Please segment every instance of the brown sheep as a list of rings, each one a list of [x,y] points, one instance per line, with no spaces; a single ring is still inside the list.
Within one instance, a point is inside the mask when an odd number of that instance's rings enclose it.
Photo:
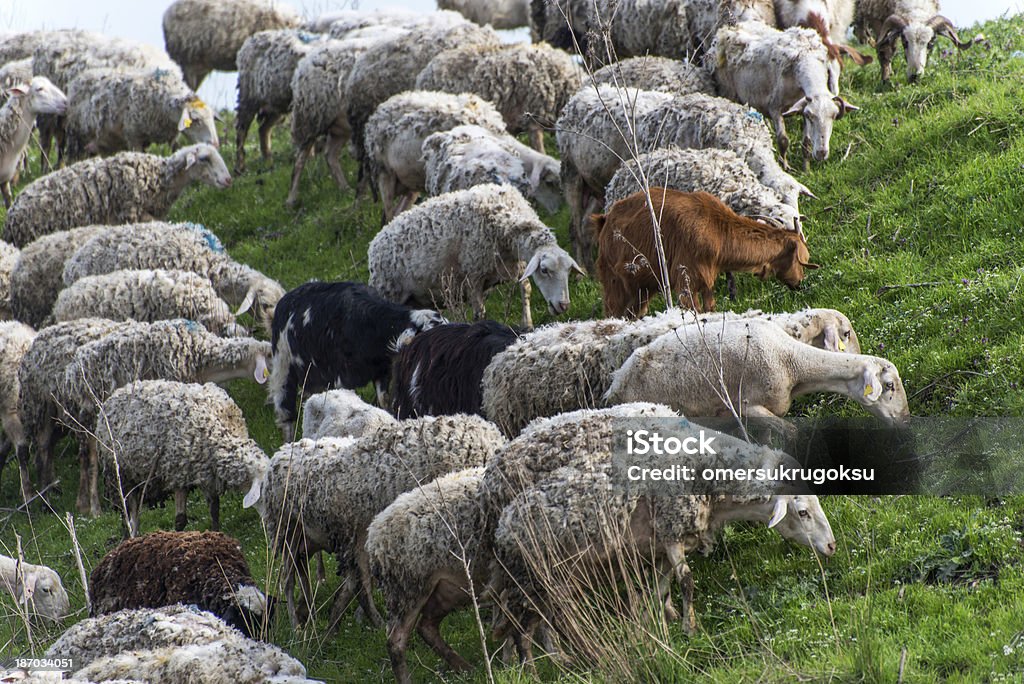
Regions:
[[[660,215],[661,232],[668,268],[671,293],[679,297],[681,306],[709,312],[715,309],[714,282],[722,271],[744,271],[754,273],[764,281],[773,275],[792,289],[797,289],[806,268],[814,269],[805,242],[797,233],[773,227],[737,214],[715,196],[704,192],[690,193],[651,187],[652,204]],[[650,210],[644,192],[638,192],[615,203],[607,213],[591,215],[592,226],[599,244],[597,273],[603,287],[605,316],[641,317],[646,314],[650,298],[661,290]]]

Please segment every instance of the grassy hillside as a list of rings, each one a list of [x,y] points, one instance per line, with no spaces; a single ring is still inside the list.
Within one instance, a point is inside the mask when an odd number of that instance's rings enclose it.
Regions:
[[[1024,198],[1024,125],[1020,95],[1024,56],[1024,19],[1016,18],[983,25],[989,43],[959,55],[940,39],[922,83],[909,86],[897,60],[895,88],[881,87],[877,65],[846,69],[842,92],[862,110],[836,123],[831,159],[798,176],[820,199],[803,203],[812,258],[823,267],[811,273],[799,293],[741,275],[736,309],[792,310],[806,306],[830,306],[846,312],[856,326],[865,352],[886,356],[899,367],[915,415],[1024,415]],[[1024,566],[1022,560],[1024,497],[1002,500],[915,497],[833,498],[823,500],[840,547],[834,558],[819,564],[810,550],[790,545],[765,528],[733,527],[712,557],[693,559],[700,632],[689,638],[673,627],[672,641],[678,657],[659,670],[664,680],[886,682],[1019,681],[1024,671]],[[284,208],[292,157],[286,129],[278,129],[273,164],[264,166],[251,150],[249,170],[229,190],[193,189],[177,204],[170,218],[200,222],[216,231],[232,255],[293,287],[311,278],[366,280],[366,246],[380,226],[380,205],[335,190],[321,158],[309,163],[298,210]],[[382,633],[347,618],[336,639],[323,637],[324,620],[300,634],[292,631],[282,610],[273,639],[306,663],[312,676],[335,682],[389,681],[391,675]],[[84,603],[63,515],[37,509],[16,514],[16,471],[7,468],[0,493],[0,542],[12,549],[17,534],[28,558],[58,568],[78,608]],[[266,542],[257,515],[240,507],[240,495],[223,499],[222,529],[240,539],[258,576],[267,575]],[[245,411],[252,434],[271,454],[281,442],[260,387],[238,382],[231,390]],[[88,570],[120,539],[118,516],[110,511],[97,519],[73,518]],[[0,618],[0,654],[40,654],[55,632],[27,632],[18,618]],[[472,662],[481,662],[481,647],[470,617],[463,612],[447,622],[451,643]],[[422,681],[485,681],[482,670],[464,678],[442,675],[434,654],[417,642],[409,657]],[[600,316],[600,289],[593,281],[575,283],[569,319]],[[855,404],[829,395],[802,402],[795,409],[804,415],[863,414]],[[66,445],[60,473],[65,491],[51,503],[57,511],[73,510],[76,475],[73,449]],[[512,322],[519,318],[516,292],[504,286],[489,299],[490,316]],[[173,528],[171,507],[143,512],[142,531]],[[209,526],[200,495],[190,501],[193,529]],[[566,245],[567,211],[546,218]],[[499,682],[531,681],[518,670],[496,669]],[[535,323],[550,320],[535,292]],[[587,682],[588,673],[559,676]],[[330,571],[324,598],[337,582]],[[233,158],[234,146],[225,143],[224,158]],[[789,137],[799,140],[799,124],[795,121]],[[540,668],[547,678],[559,678],[551,668]]]

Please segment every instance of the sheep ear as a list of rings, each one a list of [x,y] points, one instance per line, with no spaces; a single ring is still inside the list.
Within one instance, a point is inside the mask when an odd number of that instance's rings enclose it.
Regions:
[[[33,572],[27,573],[23,573],[23,585],[22,600],[25,602],[29,602],[33,600],[37,578],[37,573]]]
[[[865,366],[862,376],[861,390],[863,398],[873,402],[879,399],[882,393],[882,384],[881,380],[878,376],[877,368],[872,367],[872,363]]]
[[[831,326],[825,327],[823,340],[825,349],[829,351],[836,352],[842,351],[841,344],[842,344],[835,328]]]
[[[788,503],[785,497],[779,496],[776,499],[772,515],[767,525],[770,529],[774,527],[785,518],[788,508]]]
[[[270,375],[270,372],[267,366],[266,359],[262,354],[257,356],[254,374],[254,378],[258,384],[265,384]]]
[[[801,114],[803,110],[807,103],[807,97],[802,97],[793,104],[789,110],[783,112],[782,116],[785,117],[794,115]]]
[[[255,287],[251,287],[247,292],[239,308],[234,315],[239,316],[249,311],[255,301],[256,295]]]
[[[540,184],[543,169],[543,165],[539,161],[533,165],[529,180],[529,185],[532,192],[536,192]]]
[[[6,91],[8,95],[15,96],[23,96],[27,94],[30,90],[30,85],[22,83],[11,86],[7,91]]]
[[[538,269],[541,257],[539,253],[535,253],[527,265],[522,275],[519,280],[519,282],[524,282]]]
[[[195,165],[197,161],[197,155],[193,152],[189,152],[186,157],[186,161],[185,168],[186,170],[190,168]]]
[[[582,276],[586,277],[587,273],[575,260],[571,260],[571,269],[578,273]]]
[[[189,128],[192,124],[192,120],[190,116],[190,111],[188,106],[185,106],[183,110],[180,118],[178,124],[178,131],[180,132],[184,131]]]
[[[253,482],[249,490],[243,498],[243,508],[250,508],[260,499],[262,486],[262,477],[257,477]]]

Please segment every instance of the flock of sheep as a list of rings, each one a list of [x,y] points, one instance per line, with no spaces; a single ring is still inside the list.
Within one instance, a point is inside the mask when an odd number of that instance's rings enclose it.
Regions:
[[[26,504],[46,496],[55,482],[56,441],[68,433],[79,443],[78,511],[97,515],[104,500],[122,512],[128,538],[94,568],[89,586],[91,617],[68,629],[47,654],[76,657],[75,681],[306,682],[304,666],[257,637],[265,635],[275,602],[256,586],[238,543],[219,533],[220,495],[237,490],[265,523],[292,625],[304,624],[315,608],[309,561],[320,551],[335,556],[342,582],[329,616],[333,630],[354,598],[369,621],[387,627],[389,656],[398,682],[412,680],[405,653],[414,630],[456,670],[473,667],[442,639],[438,625],[449,612],[476,601],[494,606],[494,635],[510,637],[524,663],[532,663],[535,632],[553,652],[565,618],[556,587],[538,577],[537,558],[556,564],[569,557],[585,576],[628,548],[653,562],[664,616],[694,628],[688,553],[710,551],[722,526],[739,519],[760,522],[828,557],[837,545],[818,499],[807,495],[644,497],[624,489],[611,473],[615,429],[624,418],[663,418],[697,431],[683,416],[785,417],[795,396],[821,392],[842,393],[885,422],[900,424],[910,416],[906,392],[892,362],[862,353],[850,320],[839,311],[715,313],[717,275],[741,270],[797,288],[812,264],[797,199],[813,193],[789,173],[785,116],[803,118],[803,163],[827,159],[833,122],[856,108],[838,94],[842,60],[871,61],[844,41],[851,24],[862,42],[873,41],[886,80],[897,44],[904,44],[910,81],[919,76],[936,35],[968,48],[933,0],[532,0],[446,0],[434,14],[343,11],[309,21],[269,0],[176,0],[164,15],[165,50],[77,30],[34,32],[0,37],[0,78],[9,96],[0,111],[0,181],[7,210],[0,243],[0,321],[0,378],[0,470],[13,451]],[[311,282],[291,290],[227,255],[215,234],[201,225],[163,221],[187,186],[231,187],[213,112],[194,92],[212,70],[239,71],[234,173],[244,173],[247,129],[256,120],[261,154],[269,159],[271,128],[289,113],[296,159],[286,203],[298,204],[306,162],[319,149],[339,190],[350,187],[338,158],[349,146],[360,169],[356,184],[382,201],[385,224],[368,248],[369,284]],[[67,594],[51,569],[0,555],[0,582],[26,614],[61,620],[70,610]],[[270,457],[251,439],[241,410],[219,385],[239,378],[265,385],[286,444]],[[607,319],[532,326],[531,281],[555,316],[569,310],[572,273],[600,280]],[[522,284],[522,329],[484,319],[486,294],[502,282]],[[723,463],[777,463],[781,453],[717,433]],[[142,507],[174,495],[176,530],[138,537]],[[45,174],[13,194],[33,129],[38,129]],[[214,532],[187,532],[187,498],[193,489],[207,496]],[[571,246],[561,247],[534,207],[554,212],[564,201],[571,211]],[[536,43],[504,45],[495,31],[530,23]],[[648,301],[660,292],[683,305],[648,317]],[[450,324],[441,314],[466,305],[480,321]],[[373,382],[380,406],[369,405],[351,390]],[[163,158],[145,149],[182,140],[189,143]],[[547,154],[543,132],[554,130],[559,159]],[[374,588],[384,595],[386,619],[373,603]],[[624,521],[631,534],[608,534]],[[242,326],[249,312],[258,331]]]

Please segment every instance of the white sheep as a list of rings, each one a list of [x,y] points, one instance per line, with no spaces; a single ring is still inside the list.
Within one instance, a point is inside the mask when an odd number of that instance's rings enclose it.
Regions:
[[[440,10],[456,10],[472,22],[482,25],[489,25],[498,30],[512,29],[529,26],[530,0],[438,0],[437,5]]]
[[[30,347],[37,333],[30,327],[18,322],[0,322],[0,427],[4,433],[0,437],[0,475],[7,460],[11,447],[25,440],[19,411],[20,389],[18,370],[22,359]]]
[[[616,59],[648,55],[682,59],[686,59],[691,50],[691,34],[689,25],[687,0],[659,0],[655,3],[648,0],[593,0],[598,17],[607,28],[610,45],[597,48],[600,58],[609,63]],[[606,56],[604,50],[610,50]]]
[[[368,246],[369,284],[383,296],[398,303],[418,302],[425,306],[451,295],[458,301],[469,301],[477,318],[485,315],[485,294],[493,285],[515,279],[523,285],[523,325],[532,328],[527,280],[532,277],[548,304],[549,311],[554,315],[565,313],[570,305],[568,279],[572,271],[583,272],[578,264],[559,246],[551,229],[542,223],[530,205],[515,188],[487,184],[433,198],[399,216],[378,233]]]
[[[604,398],[610,404],[638,401],[662,401],[689,416],[720,416],[733,412],[754,417],[784,416],[797,396],[818,392],[836,392],[851,398],[875,416],[892,423],[903,423],[910,415],[907,396],[897,369],[887,359],[861,354],[837,354],[814,348],[793,339],[778,325],[771,321],[753,319],[727,322],[721,325],[683,326],[636,350],[613,375],[612,383]]]
[[[246,496],[243,505],[256,507],[268,528],[268,534],[287,559],[282,578],[293,624],[301,622],[294,600],[294,584],[298,574],[306,608],[311,604],[307,562],[309,555],[323,549],[338,556],[339,572],[345,579],[343,593],[335,599],[335,606],[343,610],[354,594],[358,594],[363,610],[376,622],[381,622],[370,600],[370,580],[364,544],[368,527],[374,517],[402,493],[449,472],[482,465],[505,441],[494,426],[480,418],[464,415],[420,418],[384,425],[358,439],[329,437],[315,441],[306,439],[285,445],[273,457],[268,471]],[[332,623],[341,616],[334,613]]]
[[[298,27],[301,20],[297,12],[283,3],[272,0],[175,0],[163,14],[162,25],[166,50],[173,60],[179,64],[189,87],[196,91],[211,70],[233,71],[237,69],[236,55],[247,38],[260,31]]]
[[[782,160],[786,161],[789,142],[785,129],[784,117],[799,114],[804,118],[804,164],[807,169],[811,156],[817,161],[828,159],[830,139],[834,122],[850,111],[859,110],[839,96],[837,74],[829,74],[829,53],[814,30],[795,27],[780,31],[757,22],[744,22],[734,26],[722,27],[717,34],[709,56],[714,66],[714,75],[722,95],[756,108],[772,120]]]
[[[715,94],[715,86],[710,73],[700,65],[684,60],[652,56],[643,56],[623,59],[600,68],[584,83],[584,87],[608,85],[620,88],[635,88],[643,90],[658,91],[681,95],[694,92]]]
[[[352,437],[359,438],[372,432],[381,426],[393,424],[396,420],[391,414],[381,408],[365,403],[353,390],[343,389],[336,389],[310,396],[303,405],[302,424],[302,438],[315,440],[327,437]]]
[[[575,258],[590,271],[594,264],[595,239],[586,223],[586,217],[600,206],[605,188],[621,163],[646,149],[635,149],[633,133],[635,122],[647,112],[659,108],[672,100],[672,96],[666,93],[600,85],[596,88],[586,87],[577,92],[564,107],[556,125],[556,137],[560,155],[563,187],[570,212],[570,236]]]
[[[191,143],[207,143],[219,148],[214,112],[185,83],[181,76],[163,68],[132,70],[120,68],[102,68],[85,71],[69,85],[66,130],[67,157],[75,159],[94,154],[107,155],[125,150],[144,151],[152,144],[170,144],[181,134]]]
[[[428,195],[434,196],[489,183],[514,186],[527,198],[537,203],[549,213],[555,213],[562,203],[559,161],[521,143],[510,135],[500,135],[479,126],[463,125],[427,136],[422,147],[425,164],[425,184]]]
[[[501,116],[494,106],[476,95],[465,93],[456,95],[429,91],[410,91],[393,96],[381,104],[365,124],[365,150],[368,176],[375,184],[383,205],[385,223],[412,205],[418,193],[425,190],[425,167],[422,151],[423,142],[432,133],[448,130],[460,125],[479,125],[495,133],[505,134],[505,126]]]
[[[872,57],[863,55],[853,48],[845,44],[847,34],[854,17],[855,4],[854,0],[775,0],[775,12],[778,28],[782,29],[799,26],[815,30],[828,51],[831,70],[839,71],[842,67],[842,56],[848,56],[857,64],[863,66],[873,61]]]
[[[201,225],[188,223],[150,222],[106,227],[92,232],[81,241],[77,234],[72,241],[76,246],[63,262],[63,287],[71,287],[78,279],[129,269],[172,269],[193,272],[207,277],[219,297],[237,310],[236,317],[250,310],[269,336],[275,306],[284,294],[284,289],[279,283],[256,270],[230,258],[215,235]]]
[[[12,276],[21,253],[16,247],[0,240],[0,321],[12,318],[11,297]]]
[[[719,28],[736,24],[743,21],[759,21],[768,26],[775,26],[776,19],[775,2],[771,0],[688,0],[687,14],[691,35],[693,54],[695,58],[703,57],[709,48]]]
[[[175,528],[180,531],[187,525],[187,494],[191,488],[200,488],[209,500],[212,530],[219,530],[219,497],[229,489],[245,491],[262,478],[270,462],[260,447],[250,438],[242,412],[224,390],[212,384],[201,385],[155,380],[131,383],[115,391],[100,406],[95,431],[103,460],[116,470],[119,486],[126,496],[129,533],[137,534],[140,506],[144,492],[173,490],[175,502]]]
[[[188,185],[197,181],[220,188],[230,187],[232,179],[217,150],[210,145],[201,144],[182,148],[167,158],[136,152],[123,152],[108,158],[85,160],[39,178],[24,188],[7,214],[3,229],[3,239],[21,247],[43,235],[80,226],[95,224],[125,224],[163,218]]]
[[[306,23],[307,30],[318,32],[328,32],[333,39],[347,39],[354,33],[367,29],[392,29],[409,30],[430,27],[441,29],[467,24],[467,19],[458,12],[446,10],[425,13],[391,7],[390,8],[370,10],[357,10],[353,9],[328,12]]]
[[[908,81],[914,82],[922,75],[927,63],[928,54],[938,36],[945,37],[961,50],[971,47],[980,39],[980,34],[972,41],[962,41],[951,21],[939,13],[940,7],[938,0],[858,0],[856,8],[853,30],[862,44],[873,38],[881,68],[882,82],[891,79],[891,63],[900,42],[903,43],[906,57]]]
[[[238,94],[235,125],[236,133],[236,152],[235,173],[243,172],[245,165],[245,144],[249,128],[254,119],[258,120],[259,142],[262,156],[265,161],[270,159],[272,127],[292,108],[292,77],[299,62],[319,42],[323,40],[323,36],[290,29],[257,32],[247,39],[238,52]]]
[[[764,220],[789,230],[802,232],[801,218],[797,210],[782,201],[777,192],[763,185],[744,160],[731,151],[716,148],[696,149],[680,149],[676,147],[666,147],[639,155],[636,160],[629,160],[618,169],[608,184],[605,193],[605,213],[615,202],[643,189],[638,168],[642,169],[648,185],[689,192],[704,191],[713,194],[739,214]]]
[[[569,55],[546,44],[519,44],[494,46],[473,45],[445,51],[437,55],[419,74],[416,81],[416,89],[454,93],[473,93],[493,104],[501,114],[510,134],[529,133],[531,146],[540,152],[544,151],[543,130],[551,128],[565,104],[580,85],[580,69]]]
[[[26,151],[36,117],[40,114],[64,114],[67,104],[67,100],[63,92],[55,86],[45,76],[35,76],[27,83],[21,82],[6,89],[8,99],[0,109],[0,188],[5,206],[10,209],[12,202],[11,184],[17,174],[19,165]]]
[[[47,566],[30,564],[15,558],[0,555],[0,586],[10,594],[18,605],[18,610],[31,617],[40,617],[59,622],[71,612],[68,596],[57,573]]]
[[[120,270],[101,275],[83,277],[61,291],[54,305],[53,321],[61,322],[83,318],[101,318],[147,322],[182,318],[197,321],[212,332],[225,336],[247,336],[247,331],[237,324],[227,304],[218,295],[207,277],[188,271],[159,269],[155,270]]]

